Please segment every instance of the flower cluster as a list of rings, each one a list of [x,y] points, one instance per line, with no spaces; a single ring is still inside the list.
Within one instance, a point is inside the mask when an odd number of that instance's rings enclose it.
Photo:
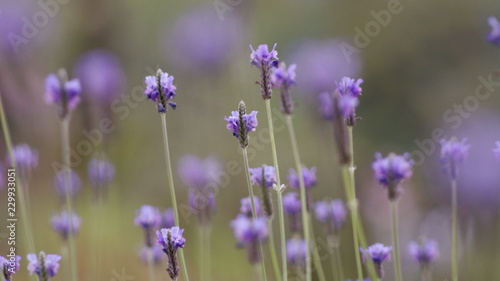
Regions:
[[[256,82],[261,86],[261,92],[263,100],[271,99],[272,95],[271,69],[277,67],[279,62],[278,53],[275,49],[277,44],[274,45],[273,50],[269,51],[268,45],[264,44],[258,46],[257,50],[254,50],[252,46],[250,46],[252,52],[250,56],[250,63],[260,69],[260,81]]]
[[[258,124],[257,115],[258,111],[253,111],[249,114],[246,114],[246,106],[242,100],[239,104],[238,111],[232,111],[231,116],[223,118],[229,123],[225,127],[239,140],[241,148],[246,148],[248,145],[248,132],[255,131]]]
[[[458,166],[464,161],[467,156],[470,145],[466,144],[467,140],[463,138],[461,142],[454,138],[452,138],[449,140],[441,139],[440,143],[442,147],[441,150],[440,160],[443,166],[445,172],[449,175],[452,180],[456,179],[458,175]]]
[[[59,261],[61,258],[61,256],[54,254],[45,254],[44,252],[40,252],[39,256],[33,253],[27,255],[27,260],[29,261],[28,268],[31,275],[36,274],[40,280],[47,280],[53,277],[58,273],[59,266]]]
[[[65,198],[67,192],[69,192],[69,195],[73,197],[74,196],[78,193],[82,186],[82,182],[80,178],[76,172],[72,170],[69,171],[69,185],[67,188],[66,184],[65,173],[64,169],[56,174],[53,185],[58,194],[61,198]]]
[[[115,169],[114,165],[110,162],[106,160],[97,158],[94,158],[89,162],[88,169],[89,180],[93,188],[101,188],[109,185],[113,180],[115,173]]]
[[[301,207],[301,203],[299,194],[295,192],[288,192],[283,197],[283,209],[285,213],[288,217],[291,233],[299,233],[301,230],[301,216],[300,218],[302,208]]]
[[[31,175],[31,171],[38,166],[38,162],[39,158],[38,151],[32,148],[26,144],[21,144],[13,147],[12,150],[13,157],[20,174],[23,179],[28,179]],[[8,163],[10,162],[10,158],[8,156],[6,162]]]
[[[423,267],[427,267],[439,257],[438,243],[434,240],[424,240],[419,242],[412,241],[408,246],[408,252],[411,259],[419,263]]]
[[[59,214],[54,214],[51,220],[51,224],[53,229],[61,236],[63,240],[67,240],[69,233],[73,233],[73,237],[77,232],[78,234],[81,224],[81,218],[74,213],[70,213],[63,211]]]
[[[314,209],[316,217],[319,221],[326,225],[327,233],[337,235],[340,230],[343,226],[346,220],[347,212],[341,199],[336,199],[331,201],[320,201],[315,203]]]
[[[148,99],[150,99],[157,104],[157,109],[159,113],[164,113],[168,110],[167,105],[174,109],[177,107],[176,103],[171,101],[176,95],[176,87],[173,83],[174,77],[165,72],[160,69],[158,69],[156,76],[148,76],[145,78],[146,88],[144,92]]]
[[[177,280],[180,270],[176,254],[179,248],[183,248],[185,243],[185,239],[183,236],[184,229],[181,229],[177,226],[170,228],[164,228],[156,232],[158,240],[157,239],[157,244],[162,246],[164,251],[167,256],[168,260],[168,264],[167,271],[169,275],[172,280]]]
[[[372,164],[372,168],[374,172],[374,176],[381,185],[387,187],[388,191],[388,196],[391,201],[397,199],[400,193],[399,185],[402,181],[411,177],[412,175],[412,171],[413,163],[408,152],[402,155],[398,155],[391,153],[384,159],[380,153],[376,153],[375,156],[376,160]]]
[[[304,182],[306,189],[310,189],[311,188],[317,184],[316,171],[316,167],[306,168],[308,167],[302,166],[302,174]],[[292,188],[296,188],[298,189],[300,187],[298,174],[297,173],[294,168],[289,170],[288,178],[289,184]]]
[[[294,105],[290,93],[290,87],[296,83],[296,74],[295,72],[296,68],[296,64],[292,64],[287,68],[286,64],[283,61],[278,67],[273,69],[271,73],[271,83],[273,87],[280,89],[281,105],[281,110],[285,115],[289,115],[293,113]]]
[[[68,80],[66,71],[61,69],[57,74],[49,74],[45,81],[45,99],[47,103],[56,105],[58,108],[60,118],[63,119],[67,117],[69,113],[73,111],[81,101],[80,96],[82,88],[79,79]]]
[[[392,246],[385,246],[381,243],[377,243],[370,246],[366,249],[360,249],[363,256],[363,259],[370,258],[373,262],[379,278],[383,278],[384,272],[382,268],[382,263],[386,260],[390,260],[391,256]]]
[[[500,46],[500,22],[494,17],[489,17],[488,20],[489,26],[490,24],[491,30],[489,34],[488,32],[487,39],[490,43],[491,43],[495,45]]]
[[[304,266],[306,258],[306,245],[305,240],[301,239],[291,239],[286,242],[286,255],[288,263],[295,266]]]
[[[250,168],[249,171],[251,175],[250,178],[253,184],[261,187],[262,193],[262,200],[266,213],[268,217],[272,217],[273,213],[273,208],[270,190],[268,190],[276,184],[276,179],[275,168],[272,166],[263,165],[262,167],[254,168]]]
[[[346,125],[350,126],[354,125],[356,121],[356,117],[355,110],[359,103],[358,97],[362,94],[362,90],[360,84],[364,81],[361,79],[356,80],[348,77],[343,77],[340,82],[336,82],[337,90],[339,97],[337,107],[333,110],[339,110],[340,114],[345,117]]]
[[[239,246],[247,249],[248,258],[251,264],[255,264],[260,261],[260,257],[258,244],[263,242],[268,239],[269,232],[267,220],[265,217],[260,216],[254,219],[245,215],[241,214],[231,221],[230,225],[233,230],[233,232]]]

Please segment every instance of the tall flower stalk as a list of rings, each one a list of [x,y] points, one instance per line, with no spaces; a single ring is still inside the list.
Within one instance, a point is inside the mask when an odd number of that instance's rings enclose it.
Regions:
[[[170,100],[176,96],[175,92],[176,88],[173,84],[174,77],[164,72],[159,68],[155,76],[147,76],[145,80],[146,84],[146,89],[144,93],[151,100],[156,103],[162,124],[162,128],[164,151],[164,155],[167,171],[168,184],[174,213],[175,223],[178,226],[180,222],[179,217],[172,169],[168,139],[166,115],[169,105],[172,109],[176,109],[177,104]],[[185,281],[189,280],[183,251],[181,250],[179,254],[183,276]]]

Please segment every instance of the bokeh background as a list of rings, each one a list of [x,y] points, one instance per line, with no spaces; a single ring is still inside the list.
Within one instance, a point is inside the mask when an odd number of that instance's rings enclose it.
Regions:
[[[450,188],[439,164],[439,144],[432,140],[433,129],[442,129],[447,136],[467,137],[471,145],[470,156],[463,166],[459,183],[460,259],[462,280],[500,280],[500,165],[491,153],[495,141],[500,139],[500,104],[498,82],[486,99],[473,101],[476,88],[485,80],[499,81],[500,50],[485,40],[488,16],[500,16],[500,6],[496,0],[464,1],[443,0],[359,1],[262,1],[234,0],[206,1],[56,0],[50,1],[0,0],[0,89],[15,144],[26,143],[39,151],[40,160],[30,182],[30,209],[37,250],[60,254],[62,242],[49,226],[50,214],[59,210],[60,202],[52,186],[54,174],[52,163],[61,161],[59,120],[55,109],[44,102],[44,78],[64,66],[72,76],[81,78],[84,88],[82,103],[71,118],[71,148],[88,139],[84,132],[97,132],[101,118],[112,118],[114,132],[103,134],[104,140],[83,156],[75,167],[85,184],[76,199],[76,210],[84,220],[77,240],[80,280],[116,280],[123,270],[136,281],[147,278],[147,268],[136,255],[142,244],[142,231],[132,223],[137,209],[145,203],[166,209],[170,204],[162,147],[160,119],[154,105],[143,97],[144,77],[155,72],[158,67],[175,76],[178,109],[167,113],[172,159],[175,166],[183,155],[215,156],[224,164],[234,161],[243,166],[236,139],[227,132],[223,118],[236,108],[239,100],[245,100],[248,110],[259,110],[260,125],[250,142],[255,152],[249,165],[253,167],[272,162],[270,147],[259,139],[259,129],[267,127],[264,105],[257,85],[258,71],[249,64],[250,44],[277,44],[280,60],[297,64],[297,85],[292,91],[296,106],[294,116],[304,165],[317,167],[318,184],[313,191],[314,198],[344,198],[330,122],[321,117],[317,95],[321,92],[333,90],[335,81],[346,75],[365,79],[358,113],[363,119],[355,126],[355,147],[357,188],[369,243],[391,244],[388,203],[385,192],[373,179],[370,166],[375,152],[410,152],[418,162],[412,179],[406,183],[400,204],[402,263],[405,280],[418,280],[418,266],[407,257],[406,244],[423,236],[438,240],[441,255],[434,267],[434,280],[446,280],[450,271]],[[212,249],[213,280],[255,280],[256,276],[243,251],[236,248],[229,222],[238,214],[240,198],[247,196],[244,173],[239,172],[218,193],[211,241]],[[94,153],[105,153],[116,166],[116,176],[100,217],[104,223],[97,234],[91,231],[95,220],[87,176],[87,164]],[[187,241],[185,251],[191,278],[198,281],[198,260],[197,223],[193,216],[184,216],[182,222]],[[282,128],[276,135],[282,179],[293,165],[288,132]],[[354,277],[355,268],[350,227],[348,223],[342,234],[342,255],[347,277]],[[23,269],[15,280],[28,280],[22,230],[18,228],[18,240]],[[398,3],[398,12],[382,25],[376,22],[376,13]],[[187,193],[175,172],[174,177],[179,201],[186,205]],[[97,279],[91,265],[97,254],[95,242],[99,241],[102,256]],[[330,262],[324,249],[320,249],[328,275]],[[387,280],[393,280],[392,264],[386,263]],[[341,49],[348,44],[357,50],[346,56]],[[1,207],[6,208],[6,191],[0,189]],[[0,249],[5,256],[6,240],[1,236]],[[157,268],[164,281],[168,278],[161,265]],[[278,98],[273,98],[272,107],[279,109]],[[284,124],[276,113],[276,127]],[[6,212],[1,210],[0,217],[4,225]],[[321,234],[321,226],[315,222],[316,233]],[[63,272],[53,280],[65,280]],[[6,154],[2,137],[1,156]]]

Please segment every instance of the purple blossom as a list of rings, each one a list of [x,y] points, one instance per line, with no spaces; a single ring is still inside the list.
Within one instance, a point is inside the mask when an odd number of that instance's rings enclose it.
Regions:
[[[251,174],[250,178],[253,184],[259,186],[264,186],[267,188],[272,188],[275,183],[276,185],[276,179],[275,168],[272,166],[263,165],[263,167],[254,168],[250,168],[249,170]]]
[[[348,77],[343,77],[340,82],[335,82],[337,89],[337,90],[341,96],[350,96],[357,97],[361,95],[362,93],[362,89],[359,85],[364,82],[361,78],[356,80]]]
[[[413,241],[409,243],[408,248],[408,252],[410,257],[415,261],[419,263],[423,266],[427,266],[438,258],[439,254],[437,241],[432,240],[427,240],[420,243]]]
[[[79,79],[67,80],[67,75],[64,70],[60,70],[59,75],[53,74],[48,75],[45,81],[45,99],[48,104],[53,104],[58,106],[59,110],[59,114],[61,118],[65,118],[69,113],[75,109],[80,102],[80,95],[82,88]]]
[[[361,79],[356,80],[348,77],[343,77],[340,82],[336,82],[337,90],[339,94],[338,107],[339,113],[346,118],[347,124],[351,126],[356,122],[355,111],[356,108],[359,104],[358,96],[362,95],[362,90],[360,84],[364,81]]]
[[[306,254],[306,244],[304,239],[289,239],[286,243],[286,254],[287,260],[289,264],[294,265],[302,266],[305,264]]]
[[[210,223],[211,213],[215,208],[215,195],[210,189],[202,190],[191,188],[188,194],[188,201],[190,209],[196,216],[198,220],[201,225],[206,225]]]
[[[488,18],[488,24],[490,25],[491,29],[490,33],[488,33],[487,38],[487,39],[489,42],[498,46],[500,46],[500,23],[497,19],[497,18],[492,16]]]
[[[302,166],[302,173],[305,186],[306,190],[311,188],[317,184],[316,173],[316,167],[313,167],[309,169],[304,166]],[[289,172],[288,177],[289,185],[294,188],[298,188],[300,187],[299,183],[299,179],[297,173],[294,169],[290,169]]]
[[[61,171],[57,173],[54,179],[54,187],[61,198],[65,198],[67,192],[65,178],[65,172],[66,171],[62,170]],[[80,178],[76,172],[70,169],[69,174],[69,193],[71,197],[75,196],[77,192],[81,189],[82,183]]]
[[[386,260],[390,260],[391,256],[390,252],[392,251],[392,246],[385,246],[381,243],[377,243],[370,246],[365,250],[361,249],[362,252],[364,257],[369,256],[367,257],[371,258],[374,264],[380,264],[384,261]]]
[[[384,159],[380,153],[376,153],[375,156],[376,160],[372,164],[372,168],[374,172],[375,177],[380,184],[388,188],[389,195],[389,199],[393,200],[397,198],[399,194],[399,186],[400,182],[411,177],[412,175],[412,171],[413,163],[408,152],[402,155],[398,155],[391,153]]]
[[[156,231],[157,236],[158,240],[157,239],[157,244],[162,246],[164,250],[170,250],[176,253],[179,248],[184,248],[185,240],[183,236],[184,229],[181,229],[177,226],[169,228],[163,228],[160,230]]]
[[[327,92],[323,92],[318,95],[319,105],[320,103],[319,110],[321,115],[324,119],[331,120],[334,118],[334,106],[332,97],[331,93]]]
[[[97,188],[106,186],[110,184],[113,180],[115,173],[115,168],[112,163],[108,161],[103,159],[93,158],[89,163],[88,168],[89,180],[92,186]]]
[[[232,111],[231,113],[232,115],[228,117],[223,117],[228,123],[226,127],[236,138],[240,139],[247,136],[250,131],[255,131],[258,124],[257,115],[258,111],[253,111],[249,114],[242,114],[241,118],[243,121],[243,125],[244,129],[240,127],[240,113],[237,111]],[[245,136],[240,135],[242,132]],[[242,129],[244,130],[243,133]]]
[[[27,260],[29,261],[28,268],[31,276],[34,273],[38,275],[41,280],[47,280],[57,274],[59,267],[59,261],[61,258],[61,256],[53,254],[47,254],[47,256],[44,252],[40,252],[38,259],[35,253],[31,253],[27,255]],[[43,276],[45,272],[46,276]]]
[[[145,78],[146,88],[144,94],[150,99],[156,103],[157,105],[158,112],[163,113],[167,111],[167,104],[171,106],[174,110],[176,108],[177,104],[169,100],[173,99],[177,95],[175,92],[176,88],[173,84],[174,77],[163,71],[159,69],[156,76],[148,76]]]
[[[161,220],[159,226],[161,228],[170,228],[174,226],[175,226],[175,217],[174,213],[173,208],[169,208],[162,212],[161,215]]]
[[[497,147],[492,150],[497,160],[500,161],[500,141],[496,141],[495,144],[496,146]]]
[[[273,68],[271,72],[271,83],[273,87],[278,88],[284,87],[288,88],[295,84],[296,84],[296,74],[295,72],[296,68],[296,64],[292,64],[287,68],[286,64],[282,61],[277,68]]]
[[[233,229],[234,235],[239,244],[243,245],[247,245],[259,242],[264,242],[268,237],[269,232],[268,228],[267,219],[264,217],[258,217],[255,219],[242,214],[239,214],[230,224],[231,228]]]
[[[441,150],[440,161],[443,166],[445,172],[450,176],[452,180],[456,179],[458,175],[458,166],[464,161],[467,156],[470,145],[466,144],[467,139],[463,139],[459,142],[454,137],[449,140],[441,139]]]
[[[158,245],[154,245],[151,247],[144,246],[139,252],[139,256],[142,261],[146,264],[149,262],[150,254],[151,250],[152,252],[153,263],[157,264],[164,260],[165,256],[165,254],[162,247]]]
[[[243,198],[240,201],[241,206],[240,208],[240,212],[248,217],[252,217],[252,208],[250,196]],[[262,207],[262,203],[260,199],[258,197],[254,196],[254,200],[253,201],[255,206],[256,216],[261,216],[263,213]]]
[[[314,208],[315,214],[317,219],[324,224],[328,224],[332,231],[336,233],[342,228],[346,220],[347,212],[341,199],[336,199],[331,201],[324,201],[316,202]]]
[[[158,209],[158,208],[148,205],[142,205],[136,212],[136,216],[134,222],[136,225],[144,228],[147,229],[158,227],[161,221],[161,215]]]
[[[260,67],[264,66],[269,67],[277,67],[279,62],[278,56],[277,58],[278,53],[275,49],[277,44],[274,45],[272,50],[270,52],[267,44],[262,44],[258,46],[256,50],[255,51],[251,45],[250,44],[251,52],[252,50],[250,57],[250,63],[255,66]]]
[[[118,98],[125,86],[125,75],[119,60],[114,54],[106,50],[100,49],[96,49],[84,53],[78,60],[75,67],[75,73],[80,78],[83,89],[89,95],[85,95],[105,105],[111,104],[114,100]]]
[[[24,179],[28,179],[31,175],[31,171],[38,166],[38,162],[39,156],[37,150],[33,149],[27,144],[21,144],[13,147],[12,152],[16,165],[19,170],[20,174]],[[9,164],[10,160],[8,156],[6,162]]]
[[[2,273],[2,275],[6,281],[11,280],[11,275],[16,273],[20,269],[20,265],[19,261],[21,260],[21,257],[17,255],[13,256],[7,256],[7,258],[0,256],[0,269]]]
[[[69,212],[63,211],[59,214],[54,214],[51,219],[51,225],[54,230],[65,240],[67,239],[70,232],[74,235],[79,232],[81,224],[81,218],[73,212],[68,215]]]
[[[218,174],[222,170],[222,166],[220,162],[213,157],[209,157],[204,159],[198,157],[194,155],[185,155],[180,159],[178,166],[178,172],[181,180],[184,185],[190,188],[196,188],[201,190],[208,187],[208,185],[214,182]]]
[[[287,215],[291,215],[291,216],[300,214],[301,212],[301,203],[299,194],[295,192],[288,192],[290,193],[286,193],[283,197],[283,207],[284,211]]]

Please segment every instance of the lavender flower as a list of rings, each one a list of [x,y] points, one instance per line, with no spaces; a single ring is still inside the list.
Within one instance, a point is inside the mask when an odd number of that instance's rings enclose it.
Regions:
[[[60,214],[54,214],[51,220],[51,225],[54,230],[61,236],[63,240],[67,240],[69,233],[73,233],[74,236],[79,231],[81,224],[81,218],[73,212],[68,214],[69,213],[63,210]]]
[[[491,29],[490,33],[488,33],[487,38],[487,40],[491,43],[495,45],[500,46],[500,22],[494,17],[492,16],[488,18],[488,24],[490,25]]]
[[[372,168],[374,172],[375,177],[381,185],[387,187],[389,199],[393,200],[397,199],[400,193],[399,186],[402,181],[411,177],[413,164],[408,153],[402,155],[398,155],[391,153],[384,159],[380,153],[376,153],[375,156],[376,160],[372,164]]]
[[[390,260],[391,256],[390,253],[392,250],[392,246],[385,246],[379,242],[368,247],[366,250],[360,249],[363,255],[363,260],[367,257],[371,258],[374,264],[379,278],[382,278],[384,273],[382,267],[382,262],[386,260]]]
[[[38,166],[38,150],[32,149],[29,145],[25,144],[21,144],[13,147],[12,152],[15,162],[20,174],[21,178],[25,179],[29,179],[31,175],[31,171]],[[10,160],[8,156],[6,162],[9,164]]]
[[[327,92],[323,92],[318,95],[319,105],[319,110],[322,117],[323,118],[328,120],[332,120],[334,117],[334,110],[333,101],[331,93]]]
[[[136,212],[136,216],[134,222],[136,225],[145,228],[153,228],[158,227],[161,221],[161,215],[158,209],[158,208],[148,205],[142,205]]]
[[[300,198],[298,193],[294,192],[288,192],[283,197],[283,208],[284,212],[288,215],[290,228],[292,233],[299,233],[301,229],[301,219],[300,217],[302,208],[301,207],[301,203]]]
[[[170,228],[174,226],[175,226],[175,219],[174,212],[172,208],[168,208],[163,212],[161,214],[161,220],[159,226],[161,228]]]
[[[255,131],[258,124],[257,115],[258,111],[253,111],[249,114],[246,114],[246,107],[244,102],[240,100],[238,111],[232,111],[231,113],[232,115],[224,118],[228,123],[225,127],[239,140],[241,148],[246,148],[248,145],[248,133],[251,131]]]
[[[69,80],[67,74],[65,70],[61,69],[57,74],[49,74],[45,81],[45,86],[46,90],[45,95],[46,102],[50,104],[55,104],[58,108],[60,118],[63,119],[67,117],[69,113],[75,109],[80,102],[81,85],[79,79],[75,79]]]
[[[171,279],[175,281],[178,277],[180,270],[176,255],[178,248],[183,248],[185,243],[185,239],[183,236],[184,229],[180,229],[178,226],[174,226],[174,227],[166,229],[166,228],[156,231],[157,237],[158,239],[157,243],[163,247],[163,251],[166,253],[168,260],[168,266],[167,271]]]
[[[38,275],[39,279],[45,281],[54,276],[58,273],[59,265],[59,261],[61,258],[61,256],[53,254],[46,254],[42,251],[37,258],[36,254],[32,253],[27,255],[27,260],[29,261],[28,268],[31,276],[34,273]]]
[[[77,192],[81,189],[82,183],[79,176],[78,175],[75,171],[71,170],[69,172],[69,193],[71,197],[75,196]],[[54,187],[61,198],[65,198],[66,193],[65,172],[63,169],[62,171],[58,172],[55,177],[54,180]]]
[[[185,155],[180,159],[178,166],[178,172],[181,180],[184,185],[190,188],[196,188],[201,190],[207,187],[209,184],[214,183],[214,180],[219,172],[222,170],[222,166],[220,162],[213,157],[209,157],[205,159],[200,158],[194,155]]]
[[[422,240],[424,241],[417,242],[413,241],[409,243],[408,248],[408,252],[411,259],[419,263],[423,267],[427,267],[438,258],[439,254],[437,242],[433,240]]]
[[[288,263],[295,266],[302,266],[305,264],[306,254],[306,244],[304,239],[289,239],[286,243],[286,255]]]
[[[276,185],[276,179],[275,168],[272,166],[263,165],[262,167],[254,168],[250,168],[249,170],[251,174],[250,178],[252,182],[254,185],[263,186],[267,188],[271,188],[275,183]]]
[[[326,228],[329,234],[337,235],[340,230],[343,226],[346,220],[347,212],[341,199],[336,199],[331,201],[324,201],[316,202],[314,210],[317,219],[324,224],[328,225]]]
[[[140,250],[139,255],[140,259],[146,264],[148,263],[149,259],[150,252],[152,251],[152,256],[154,264],[158,264],[165,259],[165,255],[162,247],[158,245],[153,245],[151,248],[146,246],[145,246]]]
[[[3,278],[7,281],[11,280],[11,275],[17,273],[20,267],[20,263],[19,262],[21,259],[21,257],[17,255],[13,256],[7,256],[7,258],[0,256],[0,267],[2,274]]]
[[[281,62],[278,68],[274,68],[271,73],[271,83],[273,87],[280,89],[281,99],[281,111],[286,115],[290,115],[293,111],[294,106],[289,90],[292,85],[296,84],[296,75],[295,71],[296,67],[296,64],[292,64],[287,68],[285,62]]]
[[[316,167],[313,167],[309,169],[307,167],[303,166],[302,166],[302,173],[306,189],[310,189],[311,188],[317,184],[316,173]],[[299,188],[299,179],[297,173],[294,169],[290,169],[289,172],[288,177],[289,185],[294,188]]]
[[[253,219],[245,215],[241,214],[231,221],[230,225],[233,230],[234,235],[240,247],[245,247],[247,250],[248,258],[251,264],[255,264],[260,261],[260,257],[258,248],[258,244],[264,242],[268,238],[269,232],[267,221],[267,219],[263,217],[259,217],[255,219]]]
[[[189,205],[191,212],[195,214],[198,220],[201,225],[207,225],[210,223],[212,211],[215,209],[215,195],[210,189],[202,190],[191,188],[188,194],[188,199]]]
[[[358,97],[362,94],[360,84],[364,81],[361,79],[356,80],[348,77],[343,77],[340,82],[336,82],[337,92],[340,94],[337,108],[342,116],[344,116],[346,123],[349,127],[354,125],[357,119],[355,115],[355,109],[359,103]]]
[[[500,141],[496,141],[495,144],[496,146],[497,147],[492,150],[497,160],[500,161]]]
[[[115,173],[115,168],[112,163],[108,161],[103,159],[93,158],[89,163],[88,168],[89,180],[91,184],[94,188],[101,188],[106,186],[110,184],[113,180]]]
[[[240,201],[241,206],[240,209],[241,214],[245,215],[250,218],[251,216],[252,218],[252,208],[250,196],[243,198]],[[256,216],[261,216],[263,212],[262,209],[262,203],[260,199],[258,197],[254,196],[254,200],[253,201],[255,206]]]
[[[441,151],[440,161],[443,166],[445,172],[449,175],[452,180],[456,179],[458,175],[458,166],[464,161],[467,156],[470,145],[466,144],[466,140],[465,138],[460,142],[455,139],[457,138],[452,138],[449,140],[441,139],[440,142],[442,146]]]
[[[148,76],[145,78],[146,88],[144,94],[150,99],[157,104],[157,109],[159,113],[165,113],[167,110],[167,104],[174,109],[176,108],[177,104],[169,100],[173,99],[177,95],[175,92],[176,88],[173,84],[174,77],[165,72],[160,69],[158,69],[156,76]]]
[[[250,63],[260,69],[261,78],[259,82],[257,82],[261,87],[262,99],[271,99],[272,94],[271,75],[271,68],[274,68],[278,66],[279,60],[277,56],[279,52],[275,51],[276,43],[273,48],[270,52],[266,44],[257,46],[259,47],[255,51],[251,45],[250,47],[252,51],[250,57]]]

